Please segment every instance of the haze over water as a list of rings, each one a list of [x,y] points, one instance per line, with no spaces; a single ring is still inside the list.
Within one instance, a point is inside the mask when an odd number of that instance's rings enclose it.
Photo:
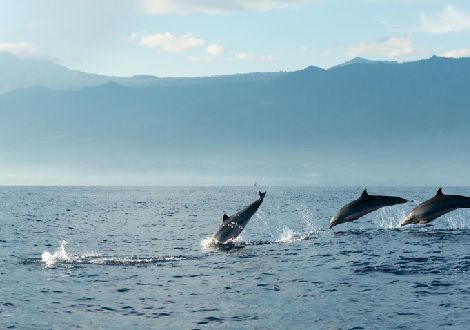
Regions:
[[[467,243],[470,236],[469,210],[455,211],[434,221],[432,226],[413,226],[399,228],[399,220],[418,203],[434,195],[436,187],[367,187],[370,193],[402,196],[415,202],[382,209],[351,223],[328,229],[329,220],[339,207],[358,197],[363,188],[326,188],[266,187],[267,195],[257,214],[253,217],[233,249],[221,250],[210,245],[208,239],[221,223],[222,213],[232,214],[257,198],[257,187],[162,188],[2,187],[0,191],[0,243],[1,249],[0,328],[146,328],[171,329],[212,328],[369,329],[378,328],[401,329],[466,329],[470,321],[468,287],[470,260]],[[445,187],[445,193],[470,195],[470,187]]]

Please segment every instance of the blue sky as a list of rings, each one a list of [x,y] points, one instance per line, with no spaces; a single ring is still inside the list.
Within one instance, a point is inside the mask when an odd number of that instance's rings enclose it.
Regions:
[[[34,57],[52,60],[74,69],[101,74],[127,76],[138,74],[150,74],[160,76],[201,76],[259,71],[297,70],[312,65],[326,68],[359,56],[373,59],[407,61],[438,55],[455,57],[470,56],[470,0],[285,0],[79,0],[0,0],[0,50],[6,50],[23,57]]]

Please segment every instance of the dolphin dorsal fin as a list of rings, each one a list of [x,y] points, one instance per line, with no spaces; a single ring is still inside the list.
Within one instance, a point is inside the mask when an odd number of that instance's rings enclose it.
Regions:
[[[361,195],[360,197],[363,198],[367,197],[370,195],[367,193],[367,189],[364,189],[364,190]]]
[[[442,188],[438,188],[437,193],[436,191],[436,196],[442,196],[445,194],[442,192]]]
[[[225,213],[224,212],[223,218],[223,222],[229,219],[230,217]]]

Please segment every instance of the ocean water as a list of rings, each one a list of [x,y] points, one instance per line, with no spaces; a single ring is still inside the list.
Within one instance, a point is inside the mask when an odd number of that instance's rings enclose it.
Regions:
[[[470,322],[470,210],[457,210],[434,221],[432,226],[411,226],[400,228],[399,221],[418,203],[434,195],[436,187],[369,187],[369,193],[395,195],[414,200],[409,203],[381,209],[354,222],[327,229],[330,218],[342,205],[358,197],[363,187],[329,188],[266,187],[267,195],[258,212],[232,247],[223,249],[212,246],[209,237],[221,225],[223,212],[231,214],[257,199],[257,187],[190,187],[184,188],[134,187],[1,187],[0,192],[0,281],[0,328],[37,329],[212,329],[468,329]],[[470,187],[445,187],[445,193],[470,195]]]

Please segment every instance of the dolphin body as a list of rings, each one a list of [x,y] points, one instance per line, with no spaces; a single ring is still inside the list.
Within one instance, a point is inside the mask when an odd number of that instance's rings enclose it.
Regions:
[[[407,200],[400,197],[389,196],[375,195],[369,195],[365,189],[359,198],[351,202],[344,206],[339,210],[335,216],[333,216],[330,222],[330,228],[337,225],[342,223],[351,222],[358,219],[363,216],[385,206],[390,206],[407,202]]]
[[[221,227],[213,234],[212,238],[219,243],[224,244],[234,239],[241,233],[248,222],[258,209],[262,202],[265,196],[266,192],[263,193],[259,191],[260,198],[241,210],[237,212],[231,216],[224,214],[223,219],[223,223]]]
[[[403,220],[400,225],[403,226],[411,224],[427,224],[439,217],[458,208],[470,208],[470,197],[467,197],[459,195],[445,195],[440,187],[437,191],[435,196],[414,208]]]

